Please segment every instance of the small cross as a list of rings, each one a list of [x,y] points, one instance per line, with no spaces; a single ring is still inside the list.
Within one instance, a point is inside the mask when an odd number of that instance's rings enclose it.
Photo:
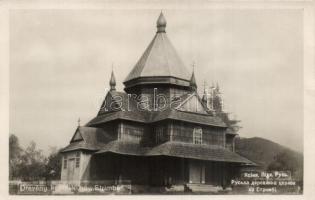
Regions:
[[[80,118],[78,118],[78,126],[80,126]]]

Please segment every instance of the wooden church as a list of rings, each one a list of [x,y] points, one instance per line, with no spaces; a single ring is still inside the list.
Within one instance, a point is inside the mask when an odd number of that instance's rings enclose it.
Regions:
[[[166,33],[166,20],[161,12],[157,22],[157,31],[153,39],[123,83],[125,87],[123,91],[115,91],[116,81],[112,71],[110,82],[110,90],[106,95],[97,116],[83,126],[78,126],[68,146],[62,150],[62,164],[61,181],[105,181],[109,184],[118,184],[124,181],[129,181],[132,186],[151,188],[155,187],[168,189],[173,188],[185,191],[209,190],[214,187],[224,189],[228,187],[232,178],[238,175],[239,171],[245,166],[255,165],[254,163],[234,152],[234,140],[237,135],[237,127],[222,110],[222,104],[217,85],[208,97],[206,92],[202,97],[198,95],[194,72],[190,73],[177,54]]]

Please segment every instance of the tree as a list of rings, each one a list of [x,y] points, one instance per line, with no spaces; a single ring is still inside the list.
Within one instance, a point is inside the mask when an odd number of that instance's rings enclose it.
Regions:
[[[25,150],[19,145],[19,141],[18,137],[13,134],[11,134],[9,138],[9,180],[17,179],[21,179],[26,181],[35,180],[46,179],[55,180],[59,180],[61,175],[61,157],[60,150],[53,146],[50,150],[50,154],[48,157],[44,156],[42,150],[38,149],[35,142],[32,140]]]
[[[20,146],[18,137],[13,134],[10,134],[9,139],[9,179],[11,180],[16,178],[19,177],[19,169],[22,161],[21,160],[23,150]]]
[[[291,151],[283,151],[276,155],[273,161],[273,162],[270,163],[267,169],[270,170],[286,171],[290,171],[292,174],[292,176],[298,180],[303,180],[303,156]]]
[[[23,180],[34,180],[43,178],[43,176],[45,172],[45,166],[47,162],[47,158],[42,154],[42,150],[38,150],[36,147],[36,143],[33,141],[31,141],[30,145],[26,148],[21,158],[22,160],[20,171],[20,175]]]
[[[54,148],[51,148],[51,152],[49,156],[48,157],[48,161],[46,165],[45,174],[46,179],[55,180],[60,180],[61,174],[61,154],[59,149],[58,151],[56,147],[52,147]]]

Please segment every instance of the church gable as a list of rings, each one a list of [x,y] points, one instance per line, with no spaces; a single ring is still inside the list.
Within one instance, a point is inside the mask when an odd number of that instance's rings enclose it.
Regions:
[[[192,93],[194,94],[189,94],[189,96],[185,99],[182,102],[178,107],[176,107],[177,110],[191,112],[206,114],[208,114],[207,113],[200,99],[197,95],[196,93]]]
[[[109,91],[111,92],[108,92],[105,98],[99,111],[99,115],[100,114],[111,111],[121,111],[123,108],[123,95],[117,92]]]
[[[63,148],[63,152],[79,149],[88,149],[93,150],[97,149],[98,145],[107,143],[115,138],[115,136],[111,130],[105,130],[101,128],[90,127],[84,126],[78,126],[71,140],[70,139],[70,143],[64,150]]]
[[[79,141],[83,140],[83,138],[79,130],[80,129],[77,129],[73,137],[72,138],[70,143],[73,142]]]

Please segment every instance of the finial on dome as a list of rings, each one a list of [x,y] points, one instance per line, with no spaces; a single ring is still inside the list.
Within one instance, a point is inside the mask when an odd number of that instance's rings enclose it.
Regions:
[[[115,89],[116,83],[115,76],[114,75],[113,68],[112,71],[110,80],[110,84],[109,82],[110,86],[110,91],[117,90]]]
[[[157,21],[157,33],[163,32],[167,32],[165,31],[166,25],[167,23],[165,18],[162,12],[162,10],[160,14],[160,15]]]

